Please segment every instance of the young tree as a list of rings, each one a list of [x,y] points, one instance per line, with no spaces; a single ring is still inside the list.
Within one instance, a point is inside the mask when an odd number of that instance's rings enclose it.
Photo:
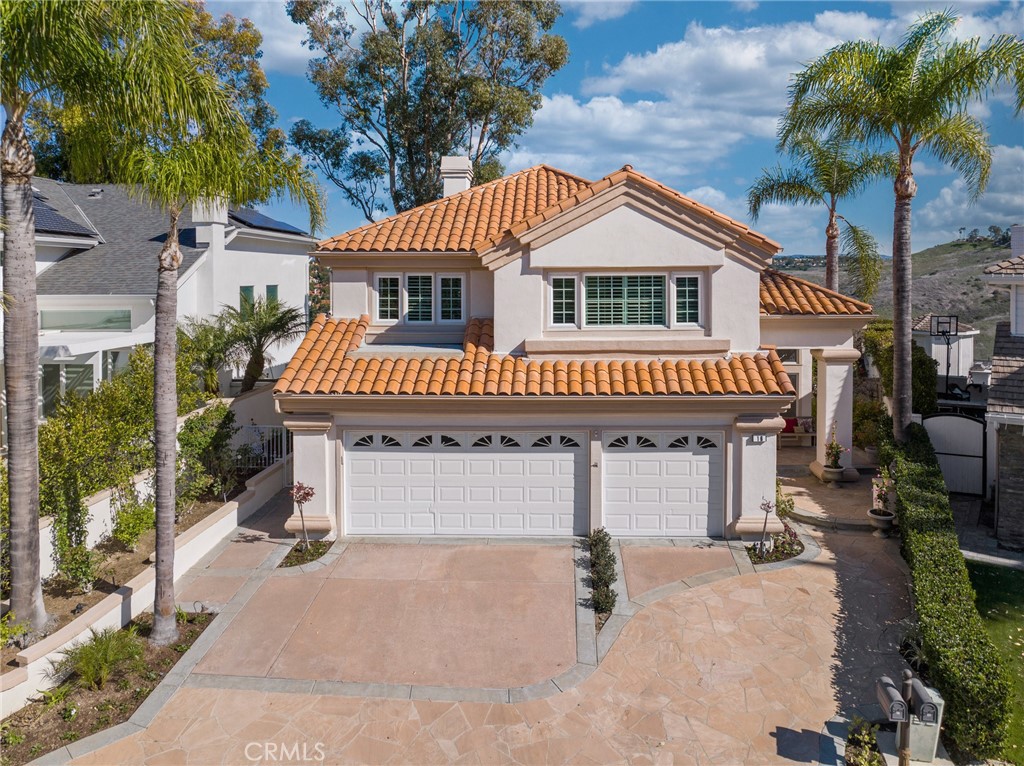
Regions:
[[[341,120],[335,129],[317,129],[308,121],[300,121],[290,131],[290,141],[326,175],[369,220],[390,207],[400,212],[440,197],[439,165],[441,156],[462,153],[472,159],[478,184],[501,175],[497,156],[532,124],[533,113],[541,104],[541,88],[551,74],[565,65],[568,53],[564,38],[548,33],[562,11],[554,0],[471,3],[465,0],[405,1],[398,5],[382,0],[353,0],[349,10],[331,0],[290,0],[286,6],[293,22],[306,26],[308,48],[321,56],[309,64],[309,77],[324,104],[336,110]],[[354,13],[368,30],[358,34],[347,14]]]
[[[244,301],[240,307],[225,306],[220,315],[231,335],[233,348],[239,359],[246,362],[240,393],[244,393],[254,388],[270,358],[269,351],[276,344],[299,336],[306,331],[306,318],[303,309],[280,303],[276,298],[265,299],[257,297],[253,302]]]
[[[183,41],[189,39],[190,11],[184,5],[166,0],[128,0],[59,3],[55,0],[0,0],[0,33],[3,39],[0,67],[0,98],[6,118],[0,143],[0,180],[5,230],[3,244],[4,288],[9,297],[3,340],[8,431],[11,526],[12,609],[36,631],[47,623],[40,583],[38,520],[39,498],[38,453],[38,346],[34,212],[31,179],[36,170],[33,147],[26,132],[26,114],[34,102],[44,100],[77,114],[88,113],[93,121],[142,132],[161,126],[175,126],[184,131],[212,86],[212,80],[198,72]],[[68,141],[68,163],[72,168],[99,166],[109,144],[94,131],[77,131]]]
[[[997,83],[1012,82],[1015,87],[1015,105],[1018,113],[1024,105],[1024,41],[1012,34],[996,35],[983,46],[979,38],[948,41],[946,37],[958,20],[951,12],[929,13],[912,25],[899,45],[887,46],[877,42],[857,41],[840,44],[796,74],[790,89],[790,103],[779,130],[780,144],[784,149],[809,132],[838,132],[875,146],[895,146],[899,165],[894,182],[893,285],[895,345],[894,372],[894,437],[903,442],[911,419],[911,328],[912,306],[911,269],[911,207],[918,188],[913,173],[913,160],[919,151],[928,152],[963,176],[974,198],[982,194],[988,179],[992,157],[985,125],[968,110],[975,101],[986,98]]]
[[[182,256],[179,244],[179,219],[185,207],[205,200],[246,205],[286,194],[309,209],[312,232],[322,224],[323,211],[319,188],[312,174],[297,157],[288,157],[281,149],[258,148],[250,130],[240,119],[223,125],[205,126],[201,121],[185,132],[163,134],[157,141],[148,136],[127,139],[114,153],[120,176],[139,195],[168,212],[169,232],[158,256],[158,284],[155,314],[155,340],[156,554],[156,588],[153,629],[150,638],[155,644],[166,645],[176,640],[178,631],[175,619],[173,575],[176,462],[176,382],[175,378],[177,279]]]
[[[839,291],[839,262],[842,234],[842,248],[854,258],[853,275],[857,294],[869,301],[876,290],[881,274],[881,260],[876,239],[866,230],[855,226],[837,212],[839,203],[860,193],[871,181],[886,175],[895,175],[896,165],[895,156],[856,149],[851,142],[838,135],[822,139],[807,134],[791,142],[790,154],[795,166],[788,168],[778,167],[764,170],[747,192],[750,216],[756,221],[766,203],[824,205],[829,214],[826,229],[826,288]],[[840,231],[840,220],[845,226],[845,231]]]

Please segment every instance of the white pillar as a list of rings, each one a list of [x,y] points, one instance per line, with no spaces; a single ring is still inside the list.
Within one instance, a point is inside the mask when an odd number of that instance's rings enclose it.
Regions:
[[[729,526],[732,534],[748,541],[760,539],[765,527],[765,513],[760,506],[765,501],[775,503],[777,466],[777,434],[784,428],[785,422],[781,417],[769,415],[765,416],[741,416],[735,420],[733,432],[733,471],[738,478],[733,505],[733,520]],[[783,531],[782,523],[773,510],[768,516],[767,532],[771,534]]]
[[[314,539],[332,538],[336,533],[334,522],[335,515],[334,456],[333,422],[329,416],[292,416],[283,423],[293,434],[293,454],[294,480],[314,489],[315,494],[311,501],[304,505],[303,512],[307,534]],[[285,530],[300,536],[302,530],[302,520],[296,508],[285,524]]]
[[[860,352],[852,347],[815,349],[812,353],[817,362],[816,458],[810,465],[811,472],[821,479],[822,468],[826,463],[825,448],[831,437],[834,423],[836,440],[847,450],[852,449],[853,371],[852,365],[860,358]],[[852,452],[845,451],[840,462],[844,470],[844,481],[855,481],[860,477],[852,462]]]

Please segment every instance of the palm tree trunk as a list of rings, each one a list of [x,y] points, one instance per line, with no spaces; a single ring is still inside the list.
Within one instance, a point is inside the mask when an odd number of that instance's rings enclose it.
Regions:
[[[912,201],[917,189],[911,167],[910,156],[900,156],[900,171],[894,184],[896,199],[894,218],[892,262],[893,288],[893,437],[899,442],[906,441],[906,431],[911,422],[912,402],[912,273],[911,216]]]
[[[830,217],[826,232],[826,268],[825,285],[828,289],[839,292],[839,257],[840,245],[839,241],[840,231],[834,209],[830,211]]]
[[[31,179],[35,169],[34,157],[24,130],[24,109],[6,102],[7,119],[0,144],[4,225],[3,268],[4,288],[9,300],[3,335],[4,372],[8,423],[10,524],[11,608],[19,622],[27,623],[32,631],[42,631],[48,620],[43,599],[40,576],[39,513],[38,421],[39,364],[35,256],[35,225]]]
[[[178,639],[175,609],[174,584],[174,537],[177,451],[176,446],[177,397],[176,386],[176,309],[177,271],[182,259],[178,241],[178,209],[171,209],[168,238],[159,255],[159,268],[155,315],[155,370],[154,374],[156,537],[154,621],[150,639],[154,644],[166,646]]]
[[[243,379],[239,393],[244,393],[253,389],[256,383],[262,375],[265,364],[265,358],[263,352],[257,349],[252,353],[246,366]]]

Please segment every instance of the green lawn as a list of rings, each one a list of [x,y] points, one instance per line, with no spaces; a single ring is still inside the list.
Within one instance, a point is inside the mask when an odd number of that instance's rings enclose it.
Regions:
[[[1024,571],[1003,568],[967,562],[970,577],[978,596],[977,605],[989,633],[1004,658],[1013,688],[1011,704],[1013,712],[1004,758],[1010,762],[1020,764],[1024,763]]]

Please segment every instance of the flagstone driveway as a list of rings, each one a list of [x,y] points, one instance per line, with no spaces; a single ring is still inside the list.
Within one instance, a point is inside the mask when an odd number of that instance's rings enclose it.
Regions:
[[[905,570],[895,540],[880,540],[861,533],[814,533],[823,551],[814,561],[786,569],[732,577],[670,595],[642,609],[630,619],[597,670],[578,685],[548,698],[519,703],[449,702],[258,691],[233,688],[197,688],[188,681],[167,701],[148,728],[74,761],[84,764],[330,763],[648,763],[743,764],[816,761],[822,724],[839,710],[850,712],[871,702],[873,677],[879,672],[898,673],[902,665],[896,650],[909,609]]]

